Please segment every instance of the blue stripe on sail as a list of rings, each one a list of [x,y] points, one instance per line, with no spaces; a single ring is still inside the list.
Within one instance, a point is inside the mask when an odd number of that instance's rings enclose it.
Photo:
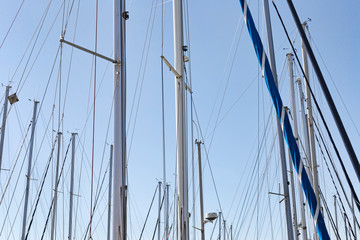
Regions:
[[[273,75],[267,57],[262,55],[265,54],[263,46],[259,35],[256,28],[248,6],[246,6],[244,17],[246,17],[245,21],[251,38],[255,49],[256,54],[260,64],[261,65],[263,57],[265,57],[265,66],[260,66],[264,69],[265,80],[266,84],[271,96],[279,121],[282,120],[281,116],[283,107],[283,104],[277,87],[274,81]],[[301,181],[302,185],[311,213],[316,224],[317,231],[320,239],[325,240],[330,239],[329,235],[327,231],[321,211],[319,211],[318,215],[316,220],[316,211],[318,204],[312,187],[305,169],[303,169],[300,174],[301,174]],[[299,168],[301,160],[299,150],[294,137],[287,113],[285,112],[283,118],[283,128],[284,136],[289,148],[291,155],[293,163],[297,173],[299,174]],[[243,13],[244,9],[245,0],[239,0]]]

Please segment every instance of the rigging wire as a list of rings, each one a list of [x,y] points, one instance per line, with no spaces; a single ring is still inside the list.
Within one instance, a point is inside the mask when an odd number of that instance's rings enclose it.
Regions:
[[[6,220],[10,211],[10,207],[13,202],[15,194],[15,192],[14,190],[11,196],[10,204],[7,209],[6,212],[6,213],[3,224],[2,223],[2,227],[0,231],[0,237],[2,233],[6,222]],[[28,152],[30,146],[29,144],[26,148],[26,149],[21,166],[20,167],[20,172],[22,171],[25,161],[27,152]],[[16,179],[16,181],[14,189],[16,189],[20,178],[20,173]],[[25,137],[24,140],[25,142]],[[19,154],[18,157],[20,154],[19,152]]]
[[[31,42],[34,36],[35,38],[33,45],[31,49],[27,60],[23,71],[21,76],[17,87],[15,91],[19,93],[20,92],[23,85],[22,82],[24,79],[25,72],[32,56],[34,50],[44,24],[51,4],[52,0],[50,0],[40,21],[38,26],[34,32],[34,33],[30,41],[28,46],[29,47]],[[12,81],[15,76],[17,70],[16,70],[11,80]],[[24,57],[27,50],[29,48],[27,48],[23,55]],[[19,63],[20,66],[21,61],[22,63],[23,57]],[[57,18],[58,15],[57,14],[55,18]],[[59,9],[60,11],[61,7],[61,5]],[[36,33],[36,37],[35,36]]]
[[[248,186],[246,194],[244,198],[244,203],[242,206],[237,225],[239,226],[238,233],[237,235],[240,234],[241,228],[244,224],[249,213],[251,217],[247,231],[247,235],[251,226],[252,219],[257,208],[257,205],[259,201],[260,192],[263,187],[263,183],[265,179],[265,175],[268,169],[269,163],[271,159],[272,154],[272,150],[267,158],[267,162],[264,171],[262,181],[259,185],[261,186],[260,191],[256,191],[251,184],[255,185],[255,181],[257,169],[259,165],[265,150],[264,146],[267,139],[269,135],[268,131],[264,130],[263,136],[260,144],[259,149],[254,157],[255,160],[253,166],[250,178],[248,180]],[[256,197],[256,202],[252,214],[250,214],[251,204],[249,207],[249,204],[253,203]],[[272,149],[273,151],[276,139],[276,134],[271,142],[272,142]],[[271,114],[269,114],[268,127],[271,120],[271,124],[273,119],[271,118]],[[242,222],[240,216],[243,216]],[[239,205],[241,203],[239,200]]]
[[[263,124],[265,126],[262,134],[264,139],[265,135],[266,137],[266,132],[267,132],[269,127],[270,127],[273,120],[271,117],[272,113],[273,115],[273,111],[271,108],[268,116],[267,118],[267,122]],[[229,213],[232,212],[232,206],[234,202],[238,191],[241,183],[242,181],[242,177],[244,176],[242,173],[241,177],[242,176],[238,184],[238,186],[230,207],[229,212]],[[247,161],[246,162],[246,166],[243,168],[246,169],[247,169],[247,165],[251,157],[252,152],[254,149],[256,142],[256,138],[255,141],[254,141],[251,149],[250,154]],[[273,149],[274,142],[273,141],[271,149]],[[237,207],[237,210],[234,212],[237,213],[238,209]],[[234,218],[235,220],[236,215],[235,213]],[[250,179],[249,183],[252,182]],[[246,171],[245,169],[244,171]],[[265,144],[266,146],[266,143]]]
[[[154,240],[155,235],[157,228],[157,227],[159,223],[159,221],[156,221],[156,222],[153,234],[152,239],[153,240]],[[164,194],[160,205],[160,211],[161,211],[165,196]]]
[[[0,50],[3,45],[11,29],[12,28],[15,21],[22,7],[25,0],[22,0],[22,1],[15,15],[15,16],[12,21],[9,28],[8,29],[7,33],[6,33],[4,38],[0,45]]]
[[[15,92],[19,94],[27,79],[41,51],[50,32],[53,27],[56,20],[61,9],[61,5],[57,14],[47,34],[33,63],[30,68],[26,77],[25,78],[25,82],[21,85],[26,69],[28,65],[34,49],[41,31],[50,6],[52,0],[50,0],[45,11],[40,20],[38,24],[24,53],[18,65],[17,66],[15,71],[10,81],[11,82],[12,82],[19,68],[21,63],[25,56],[25,55],[29,48],[31,43],[34,38],[37,31],[38,31],[38,33],[35,40],[29,56],[22,74],[20,80],[20,81]],[[11,110],[13,105],[11,105],[8,111],[7,116],[8,116]]]
[[[43,188],[44,184],[48,171],[53,155],[54,150],[56,145],[56,143],[58,139],[56,138],[54,141],[49,158],[49,159],[46,166],[42,179],[38,194],[37,195],[37,199],[35,205],[29,225],[27,229],[27,234],[26,232],[25,240],[27,240],[28,235],[32,225],[37,208]]]
[[[240,34],[237,45],[238,45],[242,34],[242,31],[244,24],[241,17],[240,16],[237,24],[235,33],[233,37],[231,45],[229,50],[227,56],[225,63],[224,72],[225,72],[226,67],[228,64],[232,51],[233,48],[236,40],[236,38],[240,25],[241,21],[243,23],[241,29]],[[221,82],[216,95],[215,99],[210,115],[205,131],[204,135],[207,136],[208,130],[213,114],[215,110],[215,106],[217,102],[220,92],[221,88],[220,87],[222,84],[222,82]],[[233,57],[234,60],[236,53]],[[223,81],[224,81],[223,77],[222,80]],[[232,61],[234,61],[233,59]]]
[[[353,187],[353,186],[344,166],[337,148],[331,134],[329,129],[322,112],[313,92],[308,80],[304,72],[301,64],[296,51],[289,37],[288,33],[280,15],[278,11],[277,12],[278,16],[281,22],[284,29],[285,33],[292,48],[295,56],[305,79],[308,86],[311,94],[322,121],[326,129],[326,131],[334,148],[339,160],[345,175],[350,188],[352,193],[353,193],[358,210],[360,211],[360,203],[358,199],[357,195]],[[274,5],[276,10],[277,10],[275,3],[273,2]]]
[[[48,86],[51,78],[52,73],[54,69],[57,57],[58,57],[59,49],[55,57],[54,61],[49,78],[48,79],[47,85],[43,96],[43,100],[45,96],[47,91]],[[7,184],[8,185],[10,181],[14,170],[20,155],[21,149],[20,150],[20,151],[16,161],[15,162],[13,170],[10,176],[9,180]],[[36,119],[38,119],[43,102],[42,100],[41,104],[40,105],[39,112]],[[26,137],[26,136],[29,130],[31,123],[28,128],[27,132],[24,138],[24,142]],[[2,198],[2,200],[4,196],[7,188],[7,186],[3,194]],[[21,168],[21,170],[24,163],[25,159],[25,157],[22,165]],[[19,182],[18,181],[20,176],[19,176],[16,182]],[[0,236],[3,229],[3,226],[0,234]],[[9,212],[10,208],[10,206],[8,209]],[[1,201],[2,201],[1,199],[0,203],[1,205]],[[24,143],[23,141],[23,143],[22,146]],[[17,183],[16,184],[17,187]],[[11,110],[11,107],[10,108]],[[26,151],[27,153],[27,150]],[[25,154],[26,156],[26,153]],[[14,196],[14,193],[13,194]],[[5,218],[6,220],[6,217]]]
[[[210,175],[211,173],[212,182],[214,186],[215,194],[216,192],[217,201],[219,205],[221,213],[222,211],[223,213],[222,209],[218,192],[215,182],[215,181],[212,169],[209,158],[208,151],[206,147],[206,145],[204,141],[204,138],[200,124],[200,123],[196,109],[195,104],[193,101],[194,105],[192,106],[194,107],[194,111],[197,122],[197,124],[199,127],[201,138],[204,143],[204,148],[206,155],[206,161],[209,165]],[[205,166],[204,167],[205,169]]]
[[[49,6],[52,1],[53,0],[50,0],[48,5],[45,10],[31,38],[26,48],[26,49],[23,54],[20,61],[19,62],[15,70],[15,71],[10,80],[10,82],[13,82],[15,76],[26,54],[28,50],[29,49],[32,42],[39,28],[41,29],[43,25],[42,23],[45,19],[49,8]],[[36,39],[35,42],[36,44]]]
[[[347,202],[350,209],[352,209],[352,207],[350,203],[342,183],[340,179],[337,171],[329,151],[327,146],[326,145],[322,135],[315,121],[314,120],[314,125],[315,125],[319,135],[321,141],[325,148],[327,155],[336,175],[341,188]],[[333,176],[331,173],[329,166],[325,158],[323,150],[320,144],[320,142],[316,134],[315,137],[317,141],[325,163],[328,171],[332,180],[334,187],[336,191],[342,207],[343,211],[346,212],[345,209],[343,202],[337,187],[336,186]],[[360,226],[357,220],[356,221],[359,228],[360,228]]]
[[[238,48],[240,44],[240,38],[241,38],[244,27],[245,24],[243,23],[241,28],[240,33],[239,39],[237,43],[235,48],[235,52],[231,63],[229,73],[227,77],[227,80],[225,86],[224,92],[221,99],[219,110],[217,114],[217,116],[216,120],[215,125],[216,126],[219,120],[220,113],[222,109],[225,98],[225,95],[227,91],[228,87],[228,86],[232,72],[233,67],[235,62],[235,58],[238,50]],[[215,132],[213,131],[210,142],[209,147],[209,151],[210,151],[212,144],[214,138]]]
[[[139,240],[142,238],[143,233],[146,226],[147,222],[150,212],[151,209],[156,195],[158,189],[158,185],[157,185],[152,199],[151,202],[150,206],[147,213],[143,227],[140,234]]]
[[[360,133],[350,113],[349,109],[348,109],[342,96],[339,91],[335,81],[334,80],[331,74],[329,69],[326,64],[313,38],[313,36],[311,36],[310,38],[311,44],[312,42],[315,47],[315,50],[316,48],[318,55],[319,53],[320,58],[323,63],[326,70],[334,86],[336,91],[337,92],[340,99],[348,115],[359,137],[360,135]],[[308,34],[310,35],[310,32],[307,25],[306,29],[308,30]]]
[[[131,133],[131,137],[128,151],[127,156],[128,160],[127,164],[129,163],[132,146],[136,125],[139,107],[142,93],[143,85],[145,77],[145,73],[147,68],[148,58],[152,36],[154,24],[156,9],[157,11],[157,6],[155,3],[155,8],[151,25],[151,28],[150,25],[151,15],[155,0],[153,0],[152,5],[151,11],[148,22],[146,37],[144,44],[141,60],[141,62],[138,74],[135,93],[134,92],[133,102],[129,119],[129,122],[130,123],[132,117],[133,109],[135,105],[136,100],[135,99],[138,87],[138,84],[141,78],[140,88],[136,105],[134,121],[133,126]],[[141,72],[141,66],[144,65],[142,75],[140,78]],[[130,126],[130,124],[129,123],[128,125],[127,134],[128,134]],[[142,61],[144,56],[146,60]],[[146,49],[146,54],[145,52]]]
[[[89,217],[92,219],[95,213],[95,212],[100,195],[103,185],[107,172],[106,170],[105,170],[102,180],[99,190],[98,194],[97,192],[95,196],[94,206],[92,210],[92,216]],[[91,223],[90,220],[86,230],[84,237],[84,240],[86,239],[87,235],[88,232],[91,227]],[[106,192],[104,191],[103,195],[102,193],[102,198],[103,198]],[[88,235],[90,236],[88,237],[92,239],[92,235]]]
[[[133,104],[132,104],[130,112],[129,117],[128,123],[132,122],[132,118],[135,105],[138,88],[138,87],[140,80],[141,70],[144,63],[144,59],[145,51],[149,49],[149,45],[148,47],[147,44],[150,45],[150,40],[147,39],[150,38],[151,40],[151,35],[149,38],[149,34],[152,35],[152,31],[154,20],[152,22],[152,26],[150,27],[151,22],[151,18],[155,19],[155,13],[153,14],[153,9],[155,5],[155,10],[156,12],[156,4],[154,4],[155,0],[152,0],[152,4],[150,10],[150,14],[148,19],[145,37],[145,39],[141,55],[140,61],[140,65],[138,73],[137,78],[134,95],[133,96],[133,101],[132,99]],[[127,134],[129,132],[130,124],[128,124],[127,131],[126,129]],[[145,64],[146,66],[147,59],[145,60]],[[147,68],[145,67],[144,67],[145,69]]]
[[[163,173],[163,189],[164,195],[165,197],[168,193],[166,172],[166,153],[165,120],[165,104],[164,83],[164,63],[161,58],[161,61],[161,95],[161,110],[162,137],[162,141]],[[164,54],[164,39],[165,19],[165,9],[164,4],[165,4],[164,0],[162,0],[161,9],[161,56],[165,55]],[[166,240],[167,240],[167,236],[169,231],[168,227],[169,215],[168,211],[169,207],[169,202],[167,197],[165,201],[164,218],[164,232]]]
[[[195,162],[194,155],[194,142],[193,131],[194,133],[193,126],[193,87],[192,82],[191,65],[191,61],[188,61],[188,73],[186,70],[186,66],[185,68],[184,66],[185,75],[188,86],[190,86],[191,91],[189,91],[190,93],[190,120],[191,142],[191,150],[192,178],[192,186],[193,202],[192,206],[193,220],[193,224],[195,227],[196,223],[196,218],[195,209],[196,205],[195,200],[195,169],[194,164],[195,166],[194,160]],[[185,17],[185,38],[187,43],[185,44],[188,46],[187,55],[188,53],[188,58],[191,59],[191,47],[190,34],[189,5],[188,0],[186,0],[185,3],[185,9],[184,13]],[[194,227],[193,232],[193,239],[196,240],[196,230]],[[188,105],[186,102],[186,110],[188,109]],[[187,101],[187,95],[189,94],[185,94],[186,99]],[[190,185],[190,183],[187,184]],[[185,62],[184,65],[185,66]]]
[[[62,176],[63,171],[64,167],[68,154],[69,149],[72,141],[73,139],[73,135],[70,139],[65,155],[65,157],[63,161],[60,173],[57,179],[56,180],[56,185],[58,185]],[[55,196],[54,198],[53,196],[51,203],[48,213],[43,230],[41,238],[41,240],[45,237],[44,236],[47,226],[52,210],[52,208],[54,205]],[[30,226],[29,227],[27,234],[25,238],[25,240],[27,240],[27,237],[29,232]],[[35,207],[34,212],[35,214],[36,209]]]
[[[95,130],[95,115],[96,93],[96,85],[97,65],[97,58],[95,54],[94,59],[94,90],[93,95],[93,115],[92,136],[92,147],[91,168],[91,185],[90,214],[90,223],[89,238],[92,239],[92,219],[93,215],[92,211],[93,199],[93,178],[94,164],[94,160]],[[97,52],[97,47],[98,19],[98,0],[96,0],[96,15],[95,20],[96,18],[95,31],[95,52]]]
[[[9,185],[11,179],[13,174],[18,161],[20,157],[20,154],[25,143],[26,138],[28,133],[29,133],[29,130],[31,126],[31,122],[28,126],[27,130],[24,137],[23,136],[23,140],[18,153],[18,156],[17,156],[11,172],[6,185],[4,190],[3,191],[2,196],[0,202],[0,206],[3,200]],[[0,234],[1,236],[1,232]]]
[[[71,48],[70,58],[69,62],[67,78],[65,90],[63,106],[62,114],[64,114],[65,110],[66,103],[68,90],[68,85],[69,85],[71,69],[72,65],[74,48]],[[75,0],[73,0],[72,3],[70,10],[68,10],[67,20],[66,21],[64,29],[62,32],[62,38],[65,35],[68,22],[70,15],[72,11]],[[74,34],[72,40],[72,42],[75,42],[78,24],[79,6],[76,14]],[[79,4],[80,2],[80,0],[79,0]]]
[[[329,209],[326,201],[324,196],[320,190],[320,196],[322,200],[326,211],[330,220],[332,228],[333,228],[335,234],[337,239],[341,239],[339,233],[338,229],[337,229],[333,218],[332,217],[331,213]]]
[[[39,158],[40,152],[41,149],[49,127],[51,120],[53,117],[54,111],[54,107],[53,109],[49,119],[47,126],[46,126],[44,131],[44,135],[42,139],[40,144],[39,149],[34,162],[32,167],[30,176],[33,175],[33,172],[35,168],[35,166]],[[33,205],[32,204],[30,211],[28,212],[32,212],[33,207],[35,206]],[[30,214],[29,216],[26,218],[30,218]],[[36,119],[36,121],[35,124],[37,121]]]

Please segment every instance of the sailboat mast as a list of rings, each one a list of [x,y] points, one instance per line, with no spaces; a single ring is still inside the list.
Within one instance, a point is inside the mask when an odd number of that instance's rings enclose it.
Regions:
[[[286,56],[288,61],[289,78],[289,82],[291,101],[291,111],[293,118],[293,122],[294,136],[299,147],[298,125],[297,124],[297,111],[295,99],[294,79],[293,70],[293,54],[289,52]],[[295,188],[293,172],[293,167],[292,165],[290,151],[288,151],[289,171],[290,182],[291,190],[292,206],[293,214],[294,236],[295,240],[298,240],[298,236],[297,231],[298,233],[297,213],[296,209]],[[298,193],[302,194],[302,191]],[[302,204],[301,202],[300,205]]]
[[[200,213],[201,229],[200,227],[201,233],[201,240],[205,240],[205,236],[204,225],[205,224],[204,220],[204,216],[203,197],[203,190],[202,177],[202,173],[201,154],[201,146],[202,142],[200,141],[195,140],[196,145],[197,143],[198,153],[198,165],[199,179],[200,205]]]
[[[126,63],[125,58],[126,54],[125,50],[125,22],[128,18],[128,12],[125,11],[125,0],[114,0],[114,59],[117,63],[114,63],[114,159],[113,190],[113,240],[125,240],[127,235],[126,228],[126,167]]]
[[[352,204],[351,208],[353,216],[353,220],[354,234],[354,238],[357,239],[357,234],[356,227],[357,229],[356,222],[356,218],[354,206],[354,201],[355,201],[352,192],[351,194],[351,200],[352,198],[351,202]]]
[[[285,206],[285,211],[287,227],[287,234],[289,240],[293,240],[294,236],[292,226],[291,215],[291,211],[289,199],[289,195],[288,180],[287,173],[286,160],[284,142],[281,126],[278,118],[276,118],[277,126],[277,131],[279,143],[280,153],[280,157],[282,173],[283,190]],[[267,31],[267,35],[269,52],[270,64],[273,75],[274,81],[276,85],[278,84],[274,53],[273,41],[271,25],[270,17],[268,0],[263,1],[264,8],[265,20]]]
[[[113,161],[113,145],[111,145],[110,148],[110,155],[109,172],[109,182],[108,199],[108,217],[107,234],[107,240],[111,240],[111,206],[111,202],[112,184],[112,179]]]
[[[221,232],[222,218],[222,212],[219,212],[218,218],[219,226],[219,234],[218,237],[219,235],[218,239],[221,240]]]
[[[7,113],[8,103],[9,89],[12,87],[8,85],[9,86],[6,86],[5,96],[4,100],[3,117],[1,128],[1,132],[0,147],[0,172],[1,170],[2,163],[3,149],[4,141],[5,131],[6,121]]]
[[[71,240],[72,238],[72,216],[73,210],[72,212],[73,205],[73,201],[74,189],[73,191],[74,185],[74,173],[75,155],[75,138],[77,134],[78,133],[72,133],[72,150],[71,169],[71,174],[70,191],[70,195],[69,214],[69,224],[68,235],[68,239]]]
[[[25,239],[26,224],[27,214],[28,203],[29,193],[30,184],[31,168],[32,163],[33,147],[35,130],[36,120],[37,104],[39,103],[38,101],[34,101],[34,108],[33,112],[32,125],[31,136],[29,153],[28,164],[28,169],[26,177],[27,177],[25,197],[24,207],[23,222],[22,231],[22,235],[21,240]],[[4,107],[4,114],[6,114],[5,109]],[[7,88],[7,94],[8,96],[8,86]],[[5,99],[6,103],[7,101],[7,97]]]
[[[57,159],[56,164],[55,183],[54,193],[53,202],[52,222],[51,227],[51,240],[53,240],[57,237],[55,237],[56,219],[57,202],[58,184],[59,166],[60,156],[61,138],[62,133],[60,132],[57,133],[58,142]]]
[[[177,146],[176,154],[177,164],[177,183],[178,191],[177,189],[178,209],[178,240],[185,240],[189,239],[189,222],[188,199],[188,172],[187,165],[188,167],[187,150],[186,125],[185,116],[185,85],[183,75],[184,70],[183,27],[182,4],[182,0],[174,0],[173,3],[174,39],[174,68],[179,75],[175,79],[176,117],[176,134],[177,138],[176,142]]]
[[[162,239],[161,238],[161,228],[160,224],[161,220],[161,207],[162,197],[161,186],[162,182],[160,181],[159,180],[158,185],[159,193],[158,198],[159,196],[158,201],[159,199],[158,206],[158,223],[157,227],[158,231],[158,240]]]
[[[298,112],[296,107],[295,94],[294,80],[293,73],[293,54],[288,52],[287,56],[289,64],[289,75],[290,79],[289,80],[290,82],[289,87],[290,85],[291,103],[291,107],[293,119],[294,135],[295,138],[298,146],[300,146],[299,141],[298,123],[297,118],[297,114]],[[306,224],[305,211],[305,205],[304,198],[300,181],[297,181],[298,185],[298,189],[300,204],[299,203],[300,209],[300,214],[302,234],[302,238],[303,240],[307,240]],[[293,164],[292,166],[290,155],[289,156],[289,168],[293,169]],[[291,174],[291,179],[292,183],[291,183],[293,186],[292,191],[293,193],[293,188],[295,187],[293,183],[293,174]],[[296,211],[297,210],[293,209],[294,213],[293,213],[295,217]],[[295,238],[297,238],[297,232],[295,232]],[[295,197],[293,195],[294,201],[292,202],[295,202]],[[290,171],[293,173],[293,170]],[[297,222],[294,223],[297,224]]]
[[[311,166],[313,178],[313,186],[318,203],[319,201],[318,178],[317,169],[317,162],[316,158],[315,141],[314,134],[313,117],[312,113],[311,96],[310,90],[306,80],[305,81],[306,102],[307,106],[307,127],[308,131],[307,131],[309,150],[308,156],[311,161]],[[301,41],[302,52],[303,64],[304,73],[309,83],[310,81],[309,77],[308,60],[308,56],[307,51],[305,47],[303,39]],[[307,25],[306,21],[303,25],[304,29]]]

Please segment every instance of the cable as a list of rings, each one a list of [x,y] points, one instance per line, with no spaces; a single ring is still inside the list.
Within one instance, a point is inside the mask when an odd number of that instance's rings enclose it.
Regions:
[[[40,198],[43,188],[45,180],[47,175],[51,160],[52,160],[53,154],[57,140],[57,137],[54,141],[49,158],[49,159],[46,166],[44,174],[42,178],[42,181],[40,187],[40,191],[39,191],[35,206],[34,210],[33,211],[31,219],[29,223],[29,224],[25,238],[25,240],[27,240],[29,232],[31,228],[34,218],[37,208]]]
[[[92,136],[92,151],[91,170],[91,186],[90,215],[90,225],[89,238],[92,239],[92,219],[93,215],[92,213],[93,195],[93,181],[94,161],[94,154],[95,134],[95,109],[96,97],[95,99],[96,93],[96,80],[97,62],[97,58],[98,57],[94,56],[94,84],[93,111],[93,117]],[[95,52],[97,52],[97,42],[98,22],[98,0],[96,0],[96,15],[95,34]]]
[[[154,240],[155,235],[157,227],[159,223],[159,221],[157,221],[155,225],[154,232],[153,233],[152,240]],[[160,209],[161,211],[162,207],[165,196],[164,194],[161,202]]]
[[[130,155],[131,152],[134,135],[137,120],[139,105],[140,107],[140,102],[142,93],[143,85],[145,77],[145,73],[147,66],[149,52],[150,48],[150,44],[152,37],[154,23],[156,10],[157,10],[157,5],[155,8],[151,26],[150,33],[149,32],[150,22],[151,18],[151,14],[150,13],[148,24],[147,34],[145,39],[143,51],[141,59],[143,59],[145,53],[145,49],[146,49],[146,55],[145,57],[143,70],[141,78],[140,88],[137,103],[136,105],[135,116],[133,127],[131,134],[131,138],[128,150],[127,157],[128,161],[127,164],[129,163]],[[132,115],[134,104],[135,106],[135,99],[138,86],[138,82],[140,81],[141,68],[142,64],[141,65],[138,74],[136,88],[133,99],[133,103],[129,119],[129,123],[130,123]],[[149,39],[148,38],[148,43],[147,50],[146,47],[147,41],[147,36]],[[127,134],[129,132],[130,124],[129,125],[127,130]],[[153,6],[154,4],[154,0],[153,0]],[[148,36],[149,33],[149,37]]]
[[[24,137],[21,145],[19,151],[18,155],[16,159],[13,167],[11,172],[7,183],[4,190],[0,201],[0,206],[3,200],[8,187],[13,174],[18,161],[20,156],[21,151],[25,143],[26,137],[29,132],[30,126],[31,128],[31,122],[28,126],[28,128]]]
[[[152,199],[147,215],[142,229],[140,235],[139,240],[141,239],[146,225],[150,212],[151,209],[156,195],[158,189],[158,185],[157,185]]]
[[[326,70],[328,73],[338,95],[348,115],[349,116],[352,123],[358,135],[360,136],[360,133],[353,119],[350,114],[350,112],[345,104],[344,100],[343,100],[342,96],[339,91],[333,78],[319,50],[315,42],[313,37],[311,35],[310,40],[312,42],[316,49],[324,65]],[[306,26],[307,31],[308,30],[308,34],[310,35],[310,31],[308,29],[308,26]]]
[[[330,109],[339,131],[344,144],[352,163],[354,169],[356,173],[359,181],[360,179],[360,165],[356,155],[350,141],[337,110],[334,103],[326,84],[319,67],[316,60],[313,52],[307,39],[304,31],[301,26],[300,22],[294,7],[291,0],[287,0],[289,6],[293,15],[296,24],[300,33],[309,55],[310,59],[313,64],[314,69],[316,73],[324,94],[327,101]],[[312,91],[308,80],[304,72],[303,73],[306,81],[309,87],[310,92],[314,99],[314,101],[322,119],[324,123],[325,122],[324,118]],[[273,4],[281,21],[283,27],[287,35],[285,26],[274,2]],[[295,50],[291,42],[289,41],[298,62],[301,67],[299,59]],[[324,124],[330,136],[330,131],[325,123]],[[360,205],[358,202],[358,207],[360,211]],[[287,34],[288,39],[289,39],[288,35]]]
[[[2,47],[12,27],[22,7],[25,0],[23,0],[20,5],[10,26],[8,29],[8,30],[0,46],[0,48]]]
[[[318,127],[315,122],[314,122],[319,134],[319,136],[324,146],[329,159],[332,166],[339,182],[344,195],[350,209],[352,209],[352,208],[347,196],[342,183],[340,179],[337,171],[328,149],[325,144],[324,140],[321,133],[318,128]],[[327,168],[328,171],[330,175],[334,186],[341,204],[343,210],[345,213],[345,208],[341,198],[338,190],[335,184],[335,182],[331,173],[327,162],[324,156],[324,154],[319,141],[318,137],[315,135],[317,141],[321,152],[324,160],[326,164]],[[356,219],[356,221],[357,223],[359,227],[360,227],[360,226]]]
[[[68,145],[67,148],[65,155],[65,157],[63,161],[61,170],[59,175],[57,179],[56,180],[56,184],[58,185],[60,181],[63,171],[64,167],[67,157],[70,146],[73,139],[73,137],[71,137]],[[52,207],[54,206],[54,202],[55,198],[53,197],[48,213],[43,230],[41,238],[41,240],[45,237],[44,236],[47,226],[50,216],[50,215],[52,211]],[[27,238],[30,228],[31,225],[30,225],[27,232],[25,239],[26,240],[27,240]],[[34,215],[36,211],[36,206],[33,213],[33,215]],[[52,150],[53,153],[54,149],[54,147]],[[40,198],[40,195],[39,196]]]

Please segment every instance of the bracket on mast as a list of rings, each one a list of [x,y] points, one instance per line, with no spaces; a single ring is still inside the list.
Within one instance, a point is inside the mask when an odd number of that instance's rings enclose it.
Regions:
[[[280,203],[285,200],[285,199],[287,196],[287,195],[279,193],[269,192],[268,193],[268,194],[277,195],[278,196],[282,196],[283,198],[278,202]]]
[[[164,62],[169,68],[171,72],[173,72],[176,77],[176,78],[180,78],[182,77],[174,68],[168,61],[164,56],[160,56],[161,58]]]
[[[64,36],[61,36],[60,38],[60,42],[63,43],[65,43],[71,46],[81,50],[85,52],[89,53],[103,59],[111,62],[116,64],[120,64],[121,63],[115,60],[100,54],[93,51],[85,48],[73,43],[69,42],[64,39]]]
[[[174,74],[176,78],[180,78],[182,77],[174,68],[168,61],[164,56],[160,56],[161,58],[167,66],[168,68],[169,66],[170,71]],[[184,82],[185,86],[185,88],[191,95],[193,92],[189,86]]]

